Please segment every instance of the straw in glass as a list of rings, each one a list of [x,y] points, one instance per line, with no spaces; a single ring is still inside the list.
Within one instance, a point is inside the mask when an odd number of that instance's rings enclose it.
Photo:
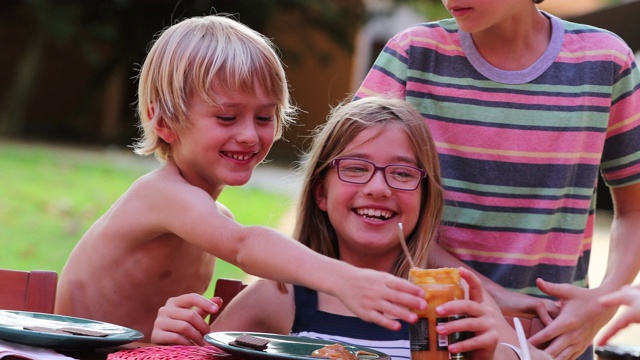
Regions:
[[[403,225],[400,221],[398,224],[398,234],[400,238],[400,242],[403,250],[410,264],[411,268],[415,268],[415,264],[411,256],[409,250],[407,246],[403,231]]]

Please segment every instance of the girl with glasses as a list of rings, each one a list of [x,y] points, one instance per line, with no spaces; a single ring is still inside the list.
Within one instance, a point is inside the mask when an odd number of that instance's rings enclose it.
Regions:
[[[425,267],[430,246],[437,237],[443,203],[439,164],[433,141],[426,125],[417,111],[404,101],[381,98],[367,98],[335,107],[325,124],[319,127],[313,135],[314,140],[303,167],[305,180],[300,200],[294,237],[314,251],[359,267],[388,272],[406,279],[411,265],[403,253],[398,235],[398,223],[402,222],[410,253],[417,266]],[[190,294],[171,299],[160,309],[152,337],[152,342],[166,344],[205,344],[203,336],[212,331],[248,331],[296,335],[337,341],[377,349],[397,359],[410,359],[408,324],[404,323],[401,331],[393,331],[359,320],[334,297],[295,285],[278,283],[270,280],[259,280],[240,293],[219,316],[210,329],[204,319],[212,302],[198,295]],[[473,338],[448,346],[451,352],[466,352],[474,359],[517,359],[516,353],[507,346],[498,346],[498,339],[516,344],[514,332],[484,296],[479,279],[469,271],[461,269],[461,275],[469,285],[469,300],[453,301],[442,306],[438,315],[467,314],[468,318],[447,323],[437,331],[442,334],[465,331],[474,332]]]

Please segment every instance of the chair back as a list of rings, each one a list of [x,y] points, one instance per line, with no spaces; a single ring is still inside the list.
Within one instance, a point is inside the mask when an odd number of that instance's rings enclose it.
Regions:
[[[218,314],[220,314],[226,307],[231,300],[241,291],[248,285],[241,282],[241,280],[235,279],[220,278],[216,282],[214,293],[214,297],[220,297],[223,301],[222,307],[219,310],[217,314],[212,314],[209,318],[209,324],[213,323]]]
[[[0,297],[0,309],[48,313],[53,313],[57,286],[57,272],[53,271],[44,271],[40,270],[26,271],[4,269],[0,269],[0,287],[2,295]]]

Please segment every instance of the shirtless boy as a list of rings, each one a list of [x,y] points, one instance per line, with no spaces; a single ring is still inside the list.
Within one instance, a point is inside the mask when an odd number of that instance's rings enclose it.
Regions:
[[[133,328],[142,332],[148,341],[159,308],[171,297],[187,293],[203,293],[211,281],[216,257],[236,265],[250,274],[283,282],[300,284],[337,297],[359,317],[391,329],[400,329],[399,320],[414,322],[416,316],[408,309],[426,307],[421,290],[407,281],[387,273],[357,268],[341,261],[320,255],[281,233],[264,227],[244,226],[234,221],[230,211],[216,201],[225,186],[241,186],[249,180],[253,170],[264,158],[295,110],[290,101],[284,69],[269,40],[245,26],[225,16],[212,15],[184,20],[166,29],[156,40],[141,68],[138,93],[138,109],[143,137],[136,145],[136,154],[155,154],[162,166],[135,181],[127,192],[100,218],[91,226],[72,252],[60,276],[55,313],[95,319]],[[211,311],[215,312],[219,303],[213,302]]]

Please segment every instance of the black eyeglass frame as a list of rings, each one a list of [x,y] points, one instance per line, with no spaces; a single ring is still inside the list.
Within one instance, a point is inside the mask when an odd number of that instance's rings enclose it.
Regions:
[[[386,184],[391,188],[403,191],[415,191],[419,187],[421,183],[427,176],[426,170],[413,166],[401,164],[391,164],[384,166],[379,166],[371,161],[364,159],[352,157],[340,157],[332,159],[331,164],[336,168],[338,177],[343,182],[355,184],[367,184],[375,176],[376,171],[381,171]],[[370,176],[367,180],[362,182],[343,179],[340,172],[340,162],[344,160],[352,160],[361,161],[372,165],[374,168]],[[414,188],[399,188],[390,184],[387,176],[386,169],[390,167],[395,167],[408,168],[419,172],[420,176]]]

